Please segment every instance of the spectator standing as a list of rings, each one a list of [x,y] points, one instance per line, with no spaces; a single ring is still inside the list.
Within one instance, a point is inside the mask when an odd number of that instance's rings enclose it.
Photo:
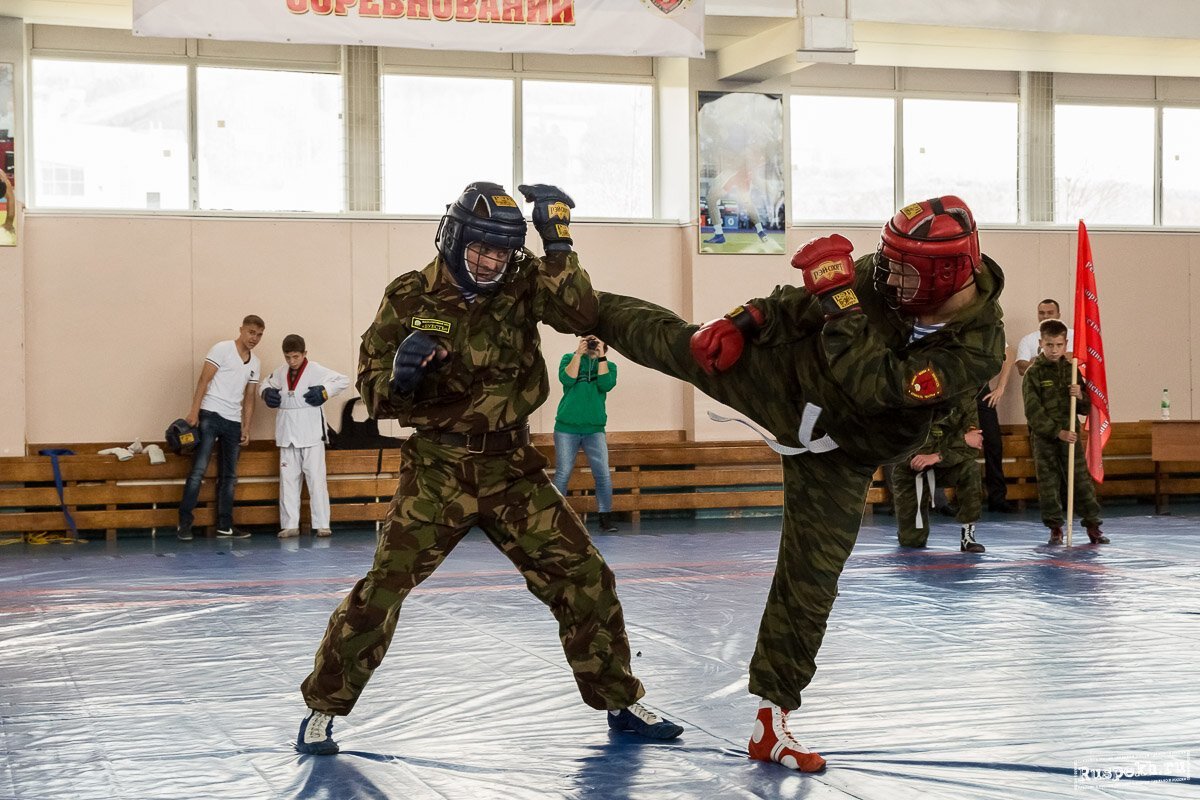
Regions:
[[[250,533],[233,527],[233,506],[237,464],[241,446],[248,443],[256,388],[261,378],[261,362],[252,352],[265,331],[265,322],[257,314],[244,317],[237,339],[218,342],[208,351],[194,394],[192,405],[185,418],[188,424],[199,428],[199,438],[179,509],[178,539],[186,541],[192,539],[193,514],[205,472],[215,448],[219,450],[217,500],[217,537],[248,538]]]
[[[556,462],[554,484],[565,497],[577,454],[582,447],[594,477],[600,531],[613,533],[619,529],[612,520],[612,486],[605,429],[607,423],[606,396],[616,385],[618,368],[607,359],[607,345],[595,336],[581,336],[574,353],[564,354],[559,364],[559,378],[564,393],[556,412],[554,436]]]
[[[307,484],[310,498],[311,526],[319,538],[331,536],[330,503],[326,475],[325,450],[327,428],[322,406],[328,398],[349,387],[349,377],[307,359],[305,339],[296,334],[290,334],[283,339],[284,363],[269,376],[262,393],[266,406],[278,409],[276,420],[276,441],[280,457],[280,531],[277,537],[283,539],[298,537],[302,480]]]

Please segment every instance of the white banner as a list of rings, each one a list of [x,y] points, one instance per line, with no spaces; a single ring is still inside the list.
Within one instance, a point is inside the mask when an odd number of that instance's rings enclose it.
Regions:
[[[133,0],[133,30],[134,35],[246,41],[360,45],[449,50],[640,56],[703,57],[704,0]]]

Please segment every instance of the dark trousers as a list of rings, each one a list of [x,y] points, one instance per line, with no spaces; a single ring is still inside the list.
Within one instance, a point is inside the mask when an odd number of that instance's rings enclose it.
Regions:
[[[193,513],[199,494],[204,474],[207,469],[215,447],[219,449],[217,503],[217,527],[222,530],[231,530],[237,463],[240,451],[241,423],[228,420],[214,412],[201,410],[199,420],[200,437],[193,458],[192,469],[185,483],[184,493],[179,508],[179,524],[182,529],[193,525]]]
[[[978,416],[983,439],[984,469],[984,482],[988,508],[1005,505],[1007,499],[1007,488],[1003,468],[1003,447],[1000,427],[996,410],[983,400],[991,390],[988,384],[984,384],[976,398]]]

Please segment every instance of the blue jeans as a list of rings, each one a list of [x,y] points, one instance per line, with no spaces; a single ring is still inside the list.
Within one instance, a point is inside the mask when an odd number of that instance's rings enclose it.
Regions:
[[[193,511],[197,502],[204,474],[208,467],[215,445],[219,445],[217,507],[217,527],[221,530],[231,530],[237,463],[240,451],[241,423],[228,420],[213,411],[201,410],[199,418],[200,439],[193,454],[192,469],[185,483],[184,493],[179,509],[179,524],[182,529],[193,525]]]
[[[555,431],[554,436],[556,465],[553,483],[561,494],[565,496],[569,480],[573,471],[575,459],[580,447],[583,449],[595,479],[595,489],[599,513],[610,513],[612,506],[612,484],[609,469],[606,434],[602,432],[591,434],[574,434]]]

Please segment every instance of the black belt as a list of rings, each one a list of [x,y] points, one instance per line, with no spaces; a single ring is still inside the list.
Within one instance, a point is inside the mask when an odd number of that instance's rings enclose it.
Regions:
[[[469,434],[428,429],[416,431],[416,435],[433,442],[454,447],[463,447],[471,454],[497,454],[509,452],[530,443],[530,434],[528,425],[520,427],[474,434]]]

